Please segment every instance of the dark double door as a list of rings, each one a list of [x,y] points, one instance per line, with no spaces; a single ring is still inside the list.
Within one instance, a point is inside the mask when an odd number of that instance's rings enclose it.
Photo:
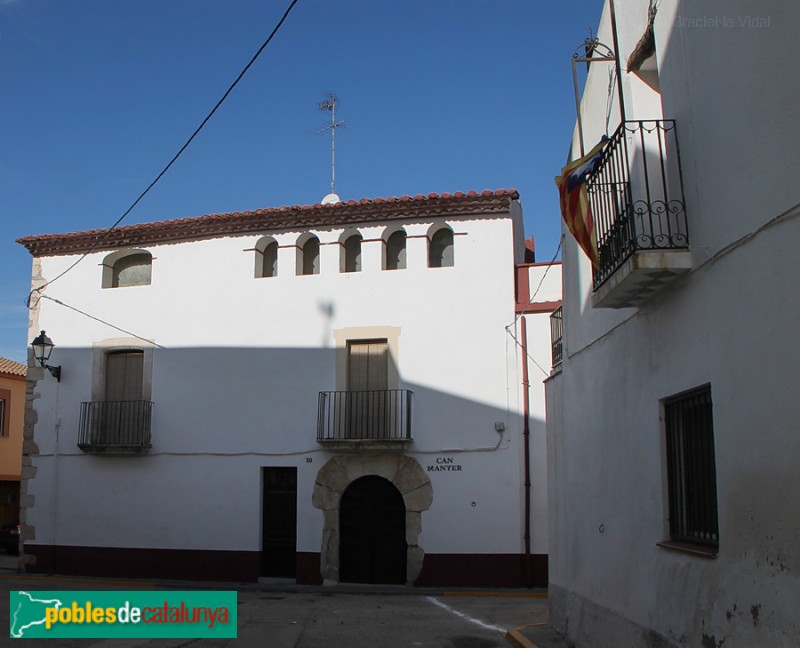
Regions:
[[[262,469],[262,559],[261,572],[262,576],[296,578],[297,497],[297,467],[269,467]]]
[[[405,535],[405,505],[401,494],[391,482],[378,476],[367,476],[353,481],[343,494],[340,506],[340,577],[343,582],[393,584],[406,584],[406,561],[407,547]]]

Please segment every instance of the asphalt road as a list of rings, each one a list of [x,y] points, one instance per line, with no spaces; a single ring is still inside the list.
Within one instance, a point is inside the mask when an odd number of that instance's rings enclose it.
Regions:
[[[508,648],[505,632],[520,625],[539,623],[547,620],[547,601],[525,592],[451,592],[349,587],[309,588],[244,585],[238,588],[238,638],[234,640],[211,639],[71,639],[29,639],[22,645],[52,648],[90,646],[101,648],[132,648],[136,646],[148,646],[152,648],[176,648],[189,645],[193,648],[233,646],[269,648],[357,648],[373,646],[391,648]],[[23,577],[0,567],[0,647],[16,645],[9,637],[9,590],[63,590],[170,589],[162,584],[154,583]],[[172,584],[174,589],[194,589],[198,584]],[[225,587],[217,584],[208,589]]]

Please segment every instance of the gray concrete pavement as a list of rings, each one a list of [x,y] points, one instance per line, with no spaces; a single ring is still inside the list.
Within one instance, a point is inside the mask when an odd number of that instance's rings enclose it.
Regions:
[[[100,648],[132,648],[137,645],[152,648],[175,648],[189,644],[196,648],[232,646],[268,648],[356,648],[376,646],[388,648],[506,648],[510,644],[527,648],[536,645],[530,641],[531,633],[547,621],[547,603],[545,594],[522,591],[448,591],[393,587],[346,586],[328,587],[305,587],[280,583],[244,584],[143,582],[26,576],[0,568],[0,646],[9,644],[9,591],[15,590],[210,589],[238,589],[238,640],[141,639],[125,640],[29,640],[26,645],[41,643],[48,648],[75,648],[79,646],[96,646]],[[540,643],[537,648],[549,648],[556,644]]]
[[[0,549],[0,574],[11,573],[17,572],[18,570],[19,557],[15,555],[9,555],[2,549]]]

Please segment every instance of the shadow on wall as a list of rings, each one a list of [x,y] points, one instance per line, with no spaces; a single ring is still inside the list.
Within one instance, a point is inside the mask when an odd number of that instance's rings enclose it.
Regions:
[[[546,556],[534,556],[533,564],[518,550],[469,553],[470,541],[476,546],[521,547],[523,490],[521,424],[518,414],[396,378],[391,390],[385,372],[398,371],[392,358],[361,356],[348,378],[373,389],[347,390],[348,384],[336,384],[336,362],[353,363],[347,349],[289,348],[207,348],[155,349],[149,362],[138,356],[142,349],[126,347],[97,350],[59,348],[57,362],[63,370],[60,384],[44,376],[37,384],[35,437],[37,476],[25,486],[39,509],[24,511],[26,546],[37,559],[34,571],[127,577],[190,578],[253,581],[262,576],[268,526],[263,505],[262,471],[266,466],[296,467],[295,549],[297,582],[320,583],[320,573],[337,574],[338,555],[322,565],[319,549],[326,537],[339,532],[337,515],[323,522],[310,500],[321,469],[333,459],[352,458],[351,464],[341,461],[341,477],[335,501],[355,478],[370,474],[383,475],[399,456],[413,461],[432,486],[432,496],[408,537],[420,538],[416,584],[522,586],[533,570],[535,585],[546,585]],[[58,507],[59,528],[51,528],[52,507]],[[504,401],[506,384],[491,389]],[[425,552],[423,544],[436,545],[437,552]],[[56,476],[52,468],[55,457],[60,462]]]

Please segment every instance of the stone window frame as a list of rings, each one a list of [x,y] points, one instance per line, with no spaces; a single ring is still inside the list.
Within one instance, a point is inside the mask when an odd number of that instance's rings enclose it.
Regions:
[[[154,343],[135,338],[110,338],[101,341],[95,342],[92,349],[92,402],[101,402],[106,400],[106,373],[107,365],[106,356],[112,353],[126,351],[141,351],[143,356],[142,401],[152,401],[152,375]]]
[[[149,286],[152,282],[152,267],[154,258],[151,252],[145,249],[137,248],[131,248],[120,250],[107,255],[100,264],[102,268],[102,275],[101,286],[104,289],[117,288],[127,288],[141,286]],[[147,265],[150,269],[146,282],[119,285],[118,268],[118,264],[126,259],[136,256],[143,256],[147,255],[149,263],[140,265]]]
[[[348,390],[348,343],[359,342],[374,340],[386,340],[389,354],[388,360],[387,389],[392,390],[400,389],[399,356],[399,338],[401,334],[401,327],[385,326],[366,326],[362,327],[350,327],[334,330],[333,335],[335,346],[335,384],[337,390]]]

